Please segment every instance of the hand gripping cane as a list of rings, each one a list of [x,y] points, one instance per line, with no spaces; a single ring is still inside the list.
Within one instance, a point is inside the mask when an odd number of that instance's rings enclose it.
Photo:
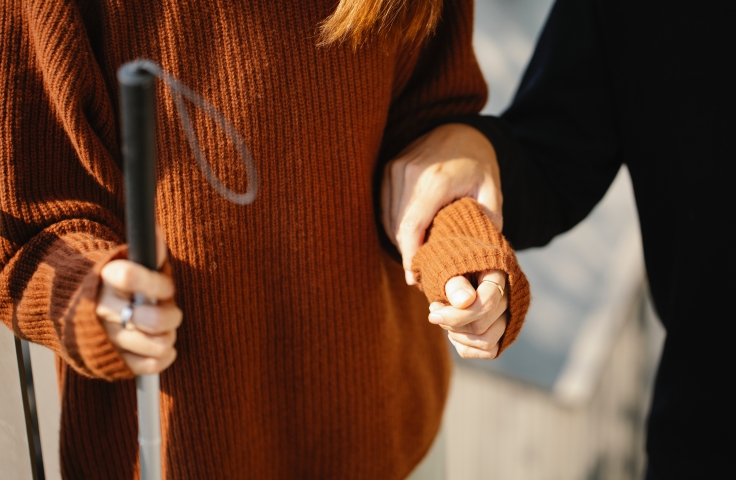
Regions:
[[[124,172],[128,253],[129,259],[152,270],[156,269],[155,213],[154,206],[156,184],[155,167],[155,76],[131,63],[122,66],[118,71],[122,136],[123,168]],[[161,441],[159,403],[159,374],[137,376],[136,380],[139,432],[141,480],[161,480],[161,462],[160,447]],[[151,301],[136,294],[135,303],[139,304]]]

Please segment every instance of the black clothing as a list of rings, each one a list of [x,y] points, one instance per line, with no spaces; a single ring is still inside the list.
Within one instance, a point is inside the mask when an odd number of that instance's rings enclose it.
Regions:
[[[540,246],[581,221],[603,196],[623,162],[627,165],[632,179],[643,238],[645,261],[655,307],[668,333],[657,375],[647,432],[648,479],[697,478],[728,478],[731,474],[729,450],[732,443],[734,396],[730,387],[732,361],[727,356],[731,338],[727,333],[733,313],[727,300],[733,294],[735,261],[731,252],[736,192],[726,166],[734,161],[734,73],[734,16],[729,11],[729,2],[598,0],[557,0],[511,107],[500,118],[468,117],[460,120],[482,130],[495,146],[500,162],[504,200],[504,233],[516,249]]]

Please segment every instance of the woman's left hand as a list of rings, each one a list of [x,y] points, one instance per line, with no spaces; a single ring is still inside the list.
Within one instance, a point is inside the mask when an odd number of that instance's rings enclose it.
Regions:
[[[498,269],[475,274],[478,286],[476,290],[467,278],[461,276],[450,279],[445,288],[447,297],[450,301],[450,306],[436,301],[430,305],[429,321],[440,326],[448,332],[448,338],[462,358],[495,359],[499,349],[499,342],[505,331],[508,319],[508,295],[504,294],[506,286],[506,274]]]
[[[400,251],[407,283],[411,285],[416,283],[411,271],[412,258],[425,239],[427,229],[441,208],[459,198],[471,197],[477,200],[498,230],[502,230],[502,198],[499,169],[494,148],[485,136],[474,128],[463,124],[447,124],[436,128],[415,141],[385,167],[382,184],[382,221],[387,234]],[[476,274],[477,291],[467,278],[460,276],[450,279],[445,286],[449,305],[436,302],[430,305],[429,321],[439,325],[448,332],[448,337],[462,357],[491,359],[497,357],[499,340],[505,331],[508,319],[508,295],[500,295],[506,284],[506,275],[500,271],[488,271]]]

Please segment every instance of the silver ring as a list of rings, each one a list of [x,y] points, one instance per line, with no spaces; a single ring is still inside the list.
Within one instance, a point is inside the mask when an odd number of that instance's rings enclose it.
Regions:
[[[491,280],[485,279],[481,281],[483,282],[487,282],[492,284],[496,286],[498,289],[500,293],[500,294],[502,298],[504,294],[504,290],[502,286],[497,283]]]
[[[120,314],[121,322],[122,329],[126,329],[128,323],[131,319],[133,315],[133,309],[134,305],[131,301],[127,306],[123,308]]]

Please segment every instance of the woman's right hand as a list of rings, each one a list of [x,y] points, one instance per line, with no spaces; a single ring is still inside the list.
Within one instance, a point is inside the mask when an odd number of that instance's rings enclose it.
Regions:
[[[176,358],[175,342],[176,338],[176,330],[182,322],[182,312],[173,301],[174,289],[173,279],[165,274],[150,270],[129,260],[113,260],[104,266],[101,272],[102,283],[98,297],[96,312],[113,344],[121,353],[126,363],[136,375],[155,374],[167,369]],[[123,328],[121,315],[124,309],[131,304],[136,292],[158,303],[133,306],[133,315]],[[157,226],[156,236],[158,266],[162,267],[166,258],[166,248],[161,231]]]

